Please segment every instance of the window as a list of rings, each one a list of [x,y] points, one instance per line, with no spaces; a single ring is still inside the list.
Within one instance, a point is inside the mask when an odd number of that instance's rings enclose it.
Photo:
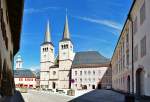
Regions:
[[[146,54],[146,36],[144,36],[141,41],[141,57],[145,56]]]
[[[80,77],[80,82],[82,82],[82,79]]]
[[[75,75],[77,76],[77,71],[75,71]]]
[[[64,48],[62,44],[61,46],[62,50]]]
[[[126,56],[126,64],[128,67],[129,63],[129,53],[127,53]]]
[[[128,50],[129,46],[129,32],[127,32],[126,37],[126,47]]]
[[[134,49],[134,54],[133,52],[134,56],[134,62],[138,60],[138,45],[136,45]]]
[[[77,84],[74,85],[77,87]]]
[[[93,75],[95,75],[95,71],[93,71]]]
[[[53,71],[53,75],[56,75],[56,71]]]
[[[82,75],[82,71],[80,71],[80,75]]]
[[[144,14],[146,14],[145,7],[145,1],[140,9],[140,24],[142,25],[145,19],[146,15]]]
[[[133,23],[133,33],[136,34],[137,30],[137,17],[136,17]]]
[[[68,45],[66,45],[66,50],[68,47]]]
[[[84,71],[85,76],[87,72],[88,71]]]
[[[88,75],[92,74],[90,73],[92,72],[88,71]]]

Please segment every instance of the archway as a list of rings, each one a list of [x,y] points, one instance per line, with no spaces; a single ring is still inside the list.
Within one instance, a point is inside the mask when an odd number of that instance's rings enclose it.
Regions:
[[[56,83],[54,81],[52,84],[52,88],[55,89],[56,87]]]
[[[98,83],[97,88],[97,89],[101,89],[101,83]]]
[[[92,85],[92,89],[95,89],[95,85]]]
[[[127,92],[130,93],[130,76],[128,76],[127,79]]]
[[[139,96],[143,95],[144,93],[144,72],[142,68],[138,68],[140,69],[137,69],[136,74],[136,95]]]

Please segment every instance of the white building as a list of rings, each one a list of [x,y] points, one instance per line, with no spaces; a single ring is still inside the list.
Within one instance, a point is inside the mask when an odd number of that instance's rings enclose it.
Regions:
[[[66,15],[66,18],[63,35],[62,39],[59,43],[59,50],[58,55],[55,59],[54,56],[54,48],[53,44],[51,40],[51,36],[49,26],[49,21],[47,25],[47,30],[46,30],[44,43],[41,46],[41,62],[40,81],[40,87],[43,89],[67,89],[71,88],[71,68],[75,53],[74,54],[73,48],[73,44],[70,38],[70,36],[68,24],[68,19]],[[108,69],[106,68],[102,68],[105,70],[104,72]],[[98,76],[101,77],[104,73],[101,75]],[[94,79],[97,80],[98,78]],[[98,68],[99,67],[95,68],[98,69]],[[96,69],[95,71],[97,71]],[[96,75],[95,77],[97,77]]]
[[[51,88],[68,89],[69,87],[69,76],[72,62],[74,55],[73,49],[73,45],[70,38],[69,30],[68,25],[68,20],[66,15],[66,20],[64,30],[62,39],[59,43],[59,56],[57,56],[56,60],[54,58],[54,47],[52,43],[50,33],[49,27],[49,23],[48,21],[47,28],[45,36],[45,40],[43,44],[41,46],[41,67],[40,80],[40,84],[41,88],[46,88],[53,89]],[[58,63],[57,61],[58,59],[59,61]],[[56,61],[57,63],[57,65],[56,66]],[[55,60],[55,62],[53,61]]]
[[[110,69],[110,61],[106,58],[98,53],[99,52],[93,51],[87,51],[85,52],[77,52],[73,61],[71,73],[71,80],[72,78],[71,88],[76,89],[88,89],[105,88],[111,88],[111,71],[107,70]],[[106,76],[105,78],[104,80],[104,76]]]
[[[132,93],[138,96],[150,96],[150,90],[149,86],[150,82],[150,67],[149,69],[150,63],[150,52],[149,54],[150,48],[150,28],[149,30],[150,22],[150,0],[134,0],[131,8],[128,15],[129,15],[125,23],[121,33],[115,50],[111,61],[112,67],[112,87],[116,90],[122,91],[125,92]]]
[[[16,70],[14,70],[14,76],[15,86],[18,87],[34,88],[36,88],[36,83],[37,85],[36,80],[36,76],[31,70],[27,69],[23,69],[23,65],[22,67],[23,61],[20,55],[18,55],[16,61]]]

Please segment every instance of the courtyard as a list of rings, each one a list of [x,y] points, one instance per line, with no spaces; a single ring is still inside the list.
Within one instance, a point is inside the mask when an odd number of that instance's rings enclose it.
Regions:
[[[23,99],[24,97],[25,102],[124,102],[124,95],[120,94],[110,90],[100,90],[84,91],[77,91],[75,96],[68,96],[64,94],[52,93],[53,92],[43,91],[29,90],[28,93],[22,93]]]

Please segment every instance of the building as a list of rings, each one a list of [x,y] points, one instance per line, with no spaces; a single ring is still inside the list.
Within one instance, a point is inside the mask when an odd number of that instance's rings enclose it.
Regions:
[[[22,70],[14,70],[14,74],[15,86],[18,87],[32,88],[36,88],[36,77],[34,73],[30,70],[26,70],[20,69]]]
[[[0,0],[0,97],[3,96],[9,96],[14,94],[15,87],[14,83],[13,72],[13,61],[14,55],[18,52],[20,43],[20,36],[22,20],[23,10],[24,1],[22,0],[12,0],[14,1],[6,0]]]
[[[47,23],[47,27],[45,35],[44,43],[42,43],[41,48],[41,60],[40,81],[40,87],[43,89],[67,89],[71,88],[71,74],[72,76],[71,69],[73,68],[71,68],[73,64],[72,63],[74,60],[74,56],[75,54],[73,50],[73,44],[71,40],[70,35],[68,23],[68,19],[66,15],[66,19],[64,29],[63,36],[59,43],[59,47],[58,56],[54,57],[55,49],[54,51],[54,46],[51,39],[51,35],[49,27],[49,22]],[[103,70],[104,70],[102,74],[99,75],[100,79],[101,78],[107,69],[104,65],[103,68],[100,68],[100,66],[95,66],[94,65],[92,64],[97,62],[94,62],[90,64],[94,66],[92,66],[90,66],[90,68],[94,67],[93,69],[96,71],[98,71],[98,67],[99,68]],[[96,58],[101,56],[95,52],[97,54]],[[97,78],[95,80],[95,82],[98,81]],[[95,83],[95,89],[97,85]],[[108,67],[108,64],[105,66]],[[77,55],[75,56],[78,56],[78,52]],[[89,68],[89,67],[87,68],[88,70]],[[83,54],[85,53],[80,53]],[[94,72],[96,73],[98,72]],[[96,77],[98,76],[94,76]]]
[[[88,51],[84,52],[77,52],[73,61],[72,66],[71,73],[71,77],[72,81],[71,86],[72,89],[88,89],[105,88],[111,88],[111,75],[109,76],[105,73],[109,73],[106,71],[110,71],[107,69],[110,69],[110,60],[106,58],[97,52],[95,51]]]
[[[150,58],[150,54],[149,52],[150,48],[149,43],[150,45],[150,28],[149,30],[150,22],[150,12],[149,14],[150,8],[150,1],[148,0],[134,0],[131,8],[129,12],[128,16],[121,33],[117,44],[111,61],[112,69],[112,87],[116,90],[123,91],[121,92],[126,92],[134,94],[138,96],[150,96],[150,91],[149,87],[150,81],[150,68],[149,70],[150,62],[149,64]]]
[[[23,69],[23,65],[22,67],[23,61],[20,55],[17,56],[16,65],[16,70],[14,70],[14,77],[15,85],[18,89],[18,87],[33,88],[36,88],[37,80],[36,82],[36,77],[35,72],[34,74],[31,70],[27,69]]]
[[[43,44],[41,46],[41,67],[40,80],[40,84],[41,88],[47,88],[51,89],[53,88],[68,89],[69,87],[69,77],[72,61],[74,56],[73,47],[72,40],[71,42],[69,31],[68,24],[68,20],[66,15],[66,20],[64,30],[62,39],[59,43],[59,56],[57,58],[59,61],[57,66],[54,61],[55,61],[54,56],[54,48],[53,44],[51,40],[49,27],[49,23],[48,21],[47,28],[45,36],[45,40]],[[60,74],[61,76],[61,77],[59,76]]]

